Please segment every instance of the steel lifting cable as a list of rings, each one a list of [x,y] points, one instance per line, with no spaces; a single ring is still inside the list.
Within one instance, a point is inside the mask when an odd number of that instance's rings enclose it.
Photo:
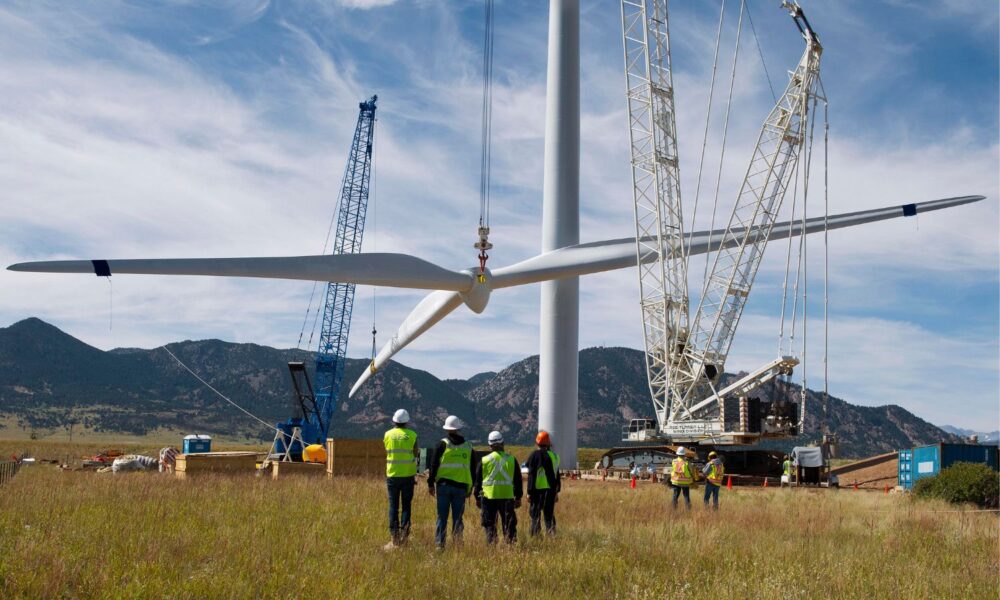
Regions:
[[[802,314],[801,389],[800,432],[804,429],[806,412],[807,386],[807,357],[808,329],[808,238],[806,232],[809,186],[814,145],[815,115],[817,104],[817,99],[814,94],[812,111],[814,116],[809,125],[809,138],[807,146],[807,156],[803,184],[803,207],[801,221],[802,235],[801,233],[803,287],[802,304]]]
[[[824,356],[823,360],[824,374],[824,392],[822,410],[823,414],[822,421],[822,432],[824,436],[829,434],[827,417],[829,394],[828,364],[829,344],[829,314],[828,310],[829,300],[829,263],[828,228],[829,211],[828,192],[828,147],[829,131],[828,104],[824,88],[823,92],[824,98]]]
[[[716,38],[712,72],[710,86],[705,123],[704,133],[698,172],[696,191],[691,219],[691,225],[689,229],[688,247],[690,246],[695,227],[702,180],[704,161],[706,152],[711,113],[713,104],[714,92],[721,39],[721,33],[723,25],[725,9],[725,0],[722,0]]]
[[[200,382],[225,401],[246,415],[265,426],[267,429],[276,431],[291,442],[291,436],[276,427],[250,412],[222,393],[205,380],[189,367],[165,346],[161,348],[176,361],[181,367],[187,371]]]
[[[481,170],[480,193],[480,214],[479,223],[481,227],[489,227],[491,156],[492,104],[494,29],[493,24],[494,19],[493,0],[485,0],[485,23],[483,53],[483,79],[481,137]]]
[[[488,258],[487,250],[492,249],[492,244],[488,241],[489,233],[491,160],[492,108],[494,34],[494,0],[485,0],[485,21],[483,51],[483,77],[481,143],[480,213],[479,217],[478,240],[474,247],[479,250],[480,282],[485,282],[485,269]]]
[[[785,321],[787,302],[787,296],[792,247],[794,236],[789,235],[786,253],[786,262],[782,288],[782,299],[780,315],[778,338],[778,352],[783,355],[791,353],[791,346],[786,353],[784,344],[785,340]],[[793,195],[791,207],[791,212],[789,220],[790,227],[794,224],[796,215],[796,209],[798,202],[799,172],[799,164],[797,160],[793,172]]]
[[[724,122],[722,144],[712,214],[709,231],[713,231],[715,226],[724,160],[730,114],[740,45],[744,12],[746,1],[741,0],[734,53],[729,91]],[[711,251],[712,237],[710,232],[708,244],[709,251],[705,253],[705,263],[703,279],[707,281],[708,275],[708,268],[712,253]]]
[[[378,233],[377,220],[377,177],[378,131],[377,125],[378,119],[373,118],[372,127],[373,146],[371,158],[371,168],[370,203],[372,210],[372,252],[377,252],[377,237]],[[375,365],[376,351],[376,341],[377,331],[376,326],[377,304],[377,286],[372,286],[372,337],[371,360],[369,368],[373,375],[376,371]]]
[[[296,348],[301,350],[302,346],[302,341],[318,286],[320,282],[314,280],[308,303],[307,309],[300,332]],[[331,217],[323,246],[322,255],[326,255],[335,223],[338,215],[341,198],[339,196]],[[312,327],[307,346],[311,346],[317,323],[321,306],[317,305]]]
[[[766,64],[762,50],[762,48],[753,23],[749,3],[746,8],[748,22],[749,22],[761,62],[769,87],[773,101],[777,103],[777,98]]]

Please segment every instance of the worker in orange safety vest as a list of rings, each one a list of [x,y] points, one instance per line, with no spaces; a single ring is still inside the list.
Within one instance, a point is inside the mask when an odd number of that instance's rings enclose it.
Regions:
[[[689,462],[686,456],[687,452],[684,447],[679,447],[676,452],[677,457],[673,461],[671,467],[670,481],[673,488],[672,508],[676,509],[680,495],[683,494],[688,509],[691,510],[690,492],[690,488],[694,481],[694,476]]]

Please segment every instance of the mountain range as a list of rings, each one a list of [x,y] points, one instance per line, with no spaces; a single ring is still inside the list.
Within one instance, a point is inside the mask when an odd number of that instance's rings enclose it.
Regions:
[[[979,431],[961,428],[949,425],[942,425],[941,429],[949,433],[966,438],[973,436],[977,437],[980,444],[1000,445],[1000,431],[996,430],[991,432]]]
[[[230,439],[269,440],[272,434],[193,377],[162,348],[148,350],[129,348],[101,351],[34,317],[0,329],[0,427],[17,427],[45,433],[72,425],[110,434],[142,435],[158,430],[213,434]],[[417,432],[429,438],[438,435],[443,418],[452,413],[466,422],[469,438],[480,442],[492,428],[503,432],[509,443],[530,444],[537,428],[538,356],[531,356],[496,372],[483,372],[466,379],[440,379],[427,372],[392,361],[349,401],[343,387],[331,430],[335,437],[369,437],[381,435],[396,408],[407,407]],[[292,388],[286,365],[290,361],[312,362],[313,352],[210,340],[171,343],[164,347],[225,396],[267,423],[284,421],[292,412]],[[643,353],[636,349],[600,347],[580,350],[579,437],[581,446],[610,447],[620,444],[621,428],[629,419],[652,415]],[[961,439],[921,419],[899,406],[861,407],[830,396],[828,406],[828,424],[839,440],[839,456],[858,457],[942,441],[955,442]],[[805,434],[795,444],[818,439],[820,395],[808,390]],[[799,389],[795,384],[774,383],[761,390],[762,394],[798,397]],[[344,382],[352,382],[368,366],[369,360],[347,359]]]

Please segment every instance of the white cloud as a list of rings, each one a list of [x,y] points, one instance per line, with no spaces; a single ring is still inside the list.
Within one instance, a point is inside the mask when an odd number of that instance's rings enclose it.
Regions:
[[[395,4],[397,0],[338,0],[338,4],[348,8],[366,10],[388,6]]]

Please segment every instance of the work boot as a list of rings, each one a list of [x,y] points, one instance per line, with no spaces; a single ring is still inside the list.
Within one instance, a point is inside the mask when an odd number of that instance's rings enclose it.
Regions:
[[[393,540],[392,540],[383,546],[383,551],[389,552],[395,550],[399,545],[398,543]]]

